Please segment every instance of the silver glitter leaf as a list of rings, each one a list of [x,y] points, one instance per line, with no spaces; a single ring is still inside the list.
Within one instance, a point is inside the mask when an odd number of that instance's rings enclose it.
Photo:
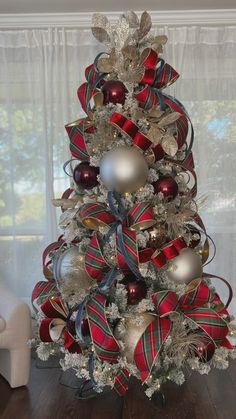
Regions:
[[[94,13],[92,17],[92,26],[97,27],[102,27],[100,28],[106,29],[106,27],[108,24],[109,23],[107,17],[105,15],[98,13]]]
[[[178,150],[178,145],[176,140],[173,136],[166,134],[162,140],[162,147],[165,153],[170,156],[173,157],[174,157]]]
[[[158,123],[159,127],[164,127],[172,124],[178,120],[180,118],[181,114],[178,112],[173,112],[169,114],[161,119],[162,120]]]
[[[125,17],[129,24],[130,28],[135,28],[139,27],[139,19],[137,15],[134,11],[126,11],[128,12],[124,13],[124,17]]]
[[[145,11],[144,11],[141,16],[140,22],[139,35],[139,39],[141,39],[145,37],[148,33],[150,30],[152,25],[151,16]]]
[[[109,43],[110,41],[110,37],[105,29],[104,29],[100,27],[93,27],[92,30],[93,35],[99,42],[104,43]]]

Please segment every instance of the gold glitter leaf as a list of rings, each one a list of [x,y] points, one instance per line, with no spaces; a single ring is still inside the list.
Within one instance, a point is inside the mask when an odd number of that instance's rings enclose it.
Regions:
[[[141,16],[140,22],[139,35],[139,39],[141,39],[145,37],[148,33],[150,30],[152,25],[151,16],[145,11],[144,11]]]
[[[113,66],[109,58],[100,58],[97,63],[97,67],[100,72],[109,73],[113,70]]]
[[[155,125],[153,124],[149,130],[147,134],[148,138],[152,141],[154,145],[157,145],[161,140],[163,136],[163,132],[160,130],[156,124]]]
[[[123,48],[122,47],[122,52],[125,58],[127,58],[131,60],[133,60],[137,58],[137,50],[136,46],[132,45],[128,45]]]
[[[159,127],[164,127],[172,124],[178,120],[180,118],[181,114],[178,112],[173,112],[169,114],[161,119],[162,120],[158,123]]]
[[[157,36],[153,39],[152,44],[166,45],[165,44],[167,43],[168,39],[166,35],[160,35],[158,36]]]
[[[162,147],[166,154],[172,157],[174,157],[178,150],[178,145],[176,139],[172,136],[168,134],[166,134],[162,140]]]
[[[152,118],[160,118],[165,112],[158,109],[154,109],[152,108],[148,113],[149,117]]]
[[[145,71],[144,67],[133,67],[135,68],[130,68],[125,72],[122,75],[122,80],[126,82],[137,83],[143,78],[144,72]]]
[[[93,27],[92,30],[93,35],[99,42],[104,43],[108,43],[110,42],[110,38],[106,30],[100,27]]]

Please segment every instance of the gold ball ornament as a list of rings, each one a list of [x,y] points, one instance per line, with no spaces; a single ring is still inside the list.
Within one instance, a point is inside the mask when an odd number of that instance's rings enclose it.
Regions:
[[[93,284],[93,281],[87,273],[84,267],[84,255],[79,252],[78,247],[74,246],[61,253],[57,254],[53,261],[53,270],[54,278],[59,285],[64,283],[67,281],[74,282],[76,286],[80,289],[84,289],[86,292],[90,289]]]
[[[156,319],[156,316],[149,313],[143,313],[136,316],[123,319],[125,330],[124,334],[120,332],[119,328],[119,324],[115,327],[114,334],[115,338],[123,342],[125,347],[121,351],[121,355],[126,358],[129,363],[134,363],[134,351],[137,344],[142,335],[145,331],[149,324]]]
[[[148,165],[143,155],[137,148],[133,147],[122,146],[109,151],[102,159],[100,165],[100,176],[102,181],[108,190],[115,191],[120,193],[135,192],[146,183],[148,175]]]
[[[167,276],[171,281],[176,282],[180,284],[188,284],[193,280],[201,277],[203,272],[203,268],[201,259],[200,255],[196,253],[193,249],[189,248],[185,248],[180,252],[179,256],[178,256],[171,260],[166,271]]]

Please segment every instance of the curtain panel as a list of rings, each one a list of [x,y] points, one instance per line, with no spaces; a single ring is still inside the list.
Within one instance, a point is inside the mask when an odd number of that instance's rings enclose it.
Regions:
[[[56,239],[59,233],[57,227],[57,213],[50,200],[60,196],[61,192],[69,186],[69,181],[62,169],[63,164],[69,156],[67,136],[64,129],[65,123],[75,120],[82,115],[76,94],[77,87],[84,81],[84,70],[104,48],[92,36],[89,30],[82,29],[48,28],[50,29],[4,30],[0,31],[0,164],[1,171],[0,190],[0,246],[1,276],[20,297],[29,300],[32,289],[36,281],[42,279],[41,254],[45,246]],[[194,151],[198,181],[198,202],[208,231],[215,241],[217,248],[217,256],[208,268],[208,272],[219,274],[230,280],[236,294],[235,274],[236,270],[236,181],[235,173],[236,159],[236,127],[235,123],[236,105],[236,27],[194,27],[173,27],[153,28],[156,34],[166,34],[169,40],[165,47],[164,57],[180,74],[179,80],[169,88],[169,93],[177,97],[186,107],[190,114],[195,130],[195,140]],[[226,299],[228,291],[221,290]]]

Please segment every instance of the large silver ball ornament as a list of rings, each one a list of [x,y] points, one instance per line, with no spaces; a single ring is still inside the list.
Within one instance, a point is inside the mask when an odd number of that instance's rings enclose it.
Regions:
[[[79,252],[78,247],[74,246],[66,250],[62,253],[58,252],[55,257],[53,261],[53,272],[54,278],[57,282],[59,286],[63,284],[68,281],[73,282],[74,286],[78,287],[78,289],[83,289],[87,291],[90,289],[93,284],[93,281],[87,273],[84,267],[84,256]]]
[[[115,327],[114,334],[115,338],[121,340],[124,344],[124,349],[121,350],[121,355],[126,358],[129,363],[134,363],[134,353],[136,345],[150,323],[156,319],[156,316],[148,313],[143,313],[138,315],[139,323],[135,317],[125,318],[123,321],[123,325],[125,329],[125,333],[121,333],[120,330],[119,324]]]
[[[200,255],[196,253],[193,249],[189,248],[185,248],[180,252],[179,256],[175,257],[170,263],[166,271],[166,274],[169,279],[180,284],[186,284],[190,283],[194,279],[201,278],[203,272],[203,268],[201,259]]]
[[[100,176],[103,183],[104,183],[108,190],[119,192],[119,193],[132,192],[136,191],[145,184],[148,176],[148,165],[143,155],[134,147],[129,147],[123,146],[110,151],[102,158],[100,165]]]

